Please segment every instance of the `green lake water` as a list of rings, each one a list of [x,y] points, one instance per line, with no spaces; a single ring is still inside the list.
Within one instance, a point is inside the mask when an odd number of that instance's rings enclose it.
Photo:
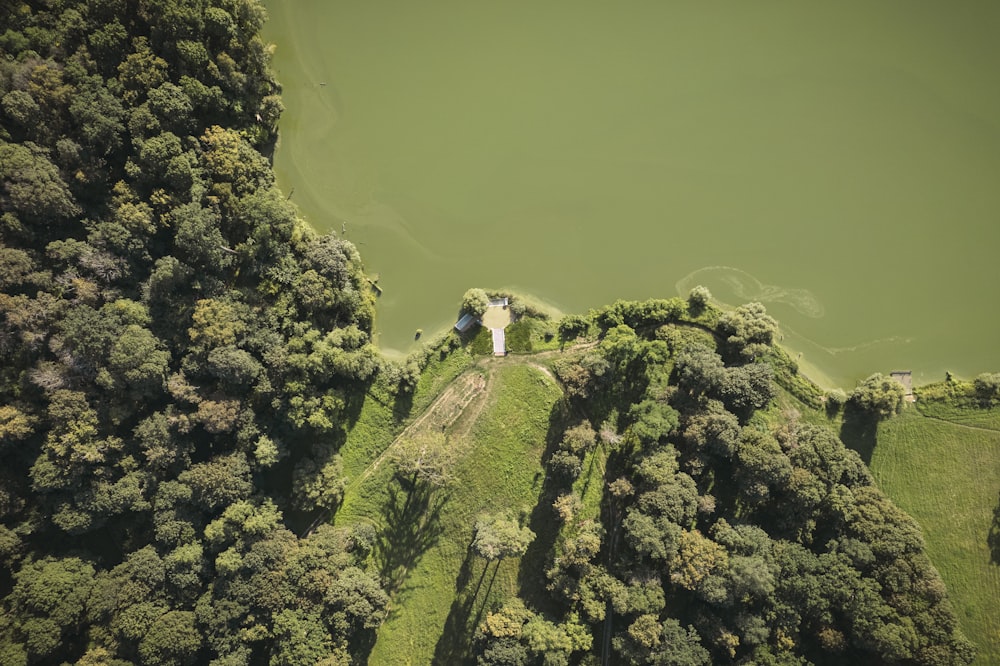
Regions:
[[[506,287],[530,294],[565,312],[580,312],[623,298],[670,297],[702,283],[728,305],[759,299],[781,323],[785,342],[822,383],[849,386],[871,372],[911,368],[918,383],[1000,369],[1000,270],[1000,3],[989,1],[712,2],[555,0],[442,0],[412,1],[271,0],[265,37],[277,45],[274,62],[286,106],[275,164],[280,184],[315,228],[347,233],[384,289],[377,320],[379,343],[387,351],[407,352],[419,327],[429,334],[451,324],[467,287]]]

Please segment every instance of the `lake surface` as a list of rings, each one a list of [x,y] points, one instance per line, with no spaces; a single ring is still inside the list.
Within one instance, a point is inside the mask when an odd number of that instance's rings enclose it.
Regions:
[[[623,298],[669,297],[704,283],[725,304],[761,300],[782,325],[784,341],[822,383],[848,386],[874,371],[912,369],[918,383],[1000,369],[1000,269],[1000,84],[1000,3],[989,1],[700,2],[559,0],[451,1],[271,0],[265,38],[277,44],[274,62],[286,106],[275,164],[280,184],[316,228],[343,233],[359,247],[369,272],[380,275],[379,344],[388,351],[407,351],[418,327],[428,334],[451,324],[467,287],[506,287],[529,293],[565,312],[580,312]]]

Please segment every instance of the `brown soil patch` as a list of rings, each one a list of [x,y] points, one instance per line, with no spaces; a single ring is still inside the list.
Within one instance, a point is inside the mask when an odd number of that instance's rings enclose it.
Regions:
[[[512,318],[509,307],[501,306],[489,306],[486,310],[481,319],[483,326],[490,329],[504,328],[511,323]]]

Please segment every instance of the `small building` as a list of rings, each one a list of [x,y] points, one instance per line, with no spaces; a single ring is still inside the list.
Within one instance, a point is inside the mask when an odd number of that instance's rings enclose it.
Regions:
[[[476,316],[470,313],[465,313],[454,326],[454,329],[460,333],[464,333],[471,329],[476,324],[478,320]]]
[[[489,301],[489,306],[494,307],[501,307],[505,308],[508,307],[509,302],[507,297],[497,299],[493,299]]]

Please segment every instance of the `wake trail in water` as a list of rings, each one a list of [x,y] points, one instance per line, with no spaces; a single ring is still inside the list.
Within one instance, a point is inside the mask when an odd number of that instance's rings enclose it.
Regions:
[[[372,200],[366,205],[352,214],[337,213],[338,220],[346,224],[347,233],[345,237],[350,240],[350,228],[354,226],[362,228],[366,227],[386,230],[400,237],[403,242],[426,259],[432,261],[440,261],[445,259],[442,255],[432,250],[421,241],[411,230],[411,226],[401,214],[388,204]]]
[[[675,287],[680,295],[685,296],[696,284],[704,284],[706,280],[723,282],[739,299],[746,301],[757,301],[765,304],[772,303],[780,303],[790,306],[801,315],[812,318],[824,317],[825,309],[816,297],[807,289],[785,287],[763,283],[751,274],[741,269],[728,266],[708,266],[696,270],[683,277],[676,283]],[[711,289],[711,284],[707,285]]]
[[[680,279],[675,285],[678,295],[686,296],[694,286],[701,284],[713,291],[713,297],[722,306],[730,309],[735,307],[715,297],[713,286],[720,284],[743,302],[757,301],[764,304],[779,303],[790,307],[803,316],[815,319],[825,316],[825,308],[812,292],[806,289],[786,287],[764,283],[748,272],[735,267],[715,265],[697,269]],[[797,339],[830,356],[860,352],[879,346],[909,344],[913,342],[914,338],[899,336],[890,336],[846,346],[826,346],[799,333],[783,322],[781,326],[782,330]]]
[[[794,329],[786,325],[782,324],[780,329],[799,340],[807,343],[815,349],[831,356],[865,351],[872,348],[880,346],[910,344],[914,342],[915,338],[900,336],[890,336],[846,346],[831,347],[823,345],[810,338],[799,333]]]

